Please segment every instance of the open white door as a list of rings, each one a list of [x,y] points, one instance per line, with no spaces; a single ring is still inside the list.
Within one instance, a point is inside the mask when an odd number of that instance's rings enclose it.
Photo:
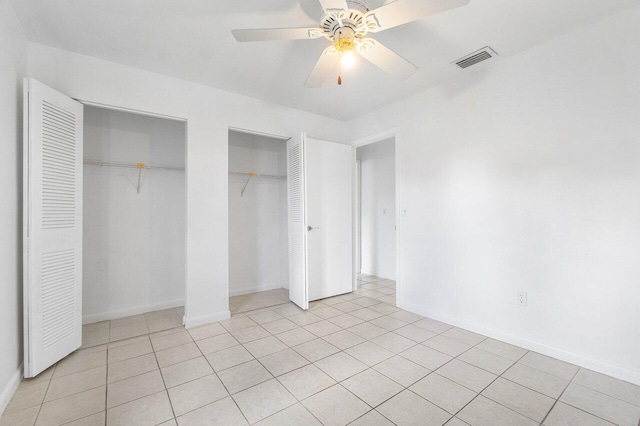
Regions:
[[[304,157],[305,139],[304,133],[287,141],[287,177],[288,199],[288,234],[289,266],[289,294],[290,300],[303,309],[308,309],[308,293],[306,247],[306,222]]]
[[[82,342],[82,207],[83,109],[81,104],[33,79],[25,79],[24,112],[24,358],[24,377],[33,377],[81,346]]]
[[[305,142],[305,163],[307,246],[307,268],[309,301],[330,297],[351,292],[353,288],[353,167],[352,159],[353,151],[352,146],[307,138]]]

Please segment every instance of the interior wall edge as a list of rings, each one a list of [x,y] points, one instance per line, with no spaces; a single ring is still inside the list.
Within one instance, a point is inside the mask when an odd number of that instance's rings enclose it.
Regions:
[[[201,316],[193,317],[184,316],[184,326],[188,329],[193,328],[198,326],[212,323],[228,319],[232,316],[229,310],[225,310],[227,311],[222,311],[211,314]]]
[[[243,295],[260,292],[272,290],[282,289],[286,289],[285,285],[281,283],[282,284],[274,284],[255,286],[250,286],[239,288],[229,292],[230,297]]]
[[[137,315],[150,312],[184,306],[184,298],[167,301],[141,305],[119,309],[115,309],[104,312],[95,313],[86,315],[83,315],[83,324],[89,324],[104,321],[117,319],[129,316]]]
[[[640,386],[640,371],[635,370],[596,359],[587,357],[582,355],[536,341],[523,338],[479,325],[475,323],[467,322],[438,312],[422,309],[419,304],[406,303],[399,300],[397,306],[402,309],[452,325],[461,328],[532,351],[551,357],[625,381]]]
[[[13,395],[17,389],[23,377],[23,364],[21,363],[17,370],[15,370],[11,377],[9,381],[4,387],[0,393],[0,417],[4,412],[4,411],[8,405]]]

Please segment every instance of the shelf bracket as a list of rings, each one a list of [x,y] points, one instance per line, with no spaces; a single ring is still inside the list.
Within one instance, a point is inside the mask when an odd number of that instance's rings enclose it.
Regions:
[[[245,191],[251,179],[254,175],[254,173],[253,172],[249,172],[248,175],[247,181],[246,181],[244,186],[242,190],[241,191],[241,197],[243,197]]]

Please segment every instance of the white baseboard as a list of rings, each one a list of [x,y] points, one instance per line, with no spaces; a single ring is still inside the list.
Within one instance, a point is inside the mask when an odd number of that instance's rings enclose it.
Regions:
[[[231,315],[229,310],[228,310],[196,317],[184,317],[184,324],[187,329],[206,324],[212,323],[230,318]]]
[[[83,324],[89,324],[97,322],[116,319],[164,309],[174,308],[175,307],[184,306],[184,299],[177,299],[179,300],[174,300],[141,305],[133,306],[134,307],[119,308],[100,313],[89,314],[83,315]]]
[[[390,277],[381,275],[374,271],[371,271],[361,270],[361,273],[365,275],[369,275],[378,277],[379,278],[386,279],[390,280],[395,281],[395,278]]]
[[[12,397],[19,385],[22,379],[23,375],[23,365],[21,364],[17,370],[13,373],[10,379],[0,393],[0,416],[2,416]]]
[[[265,285],[255,286],[251,286],[243,287],[239,289],[230,290],[229,295],[230,297],[248,294],[265,291],[278,289],[286,287],[281,284],[267,284]]]
[[[398,301],[398,307],[405,310],[440,321],[471,331],[514,345],[530,350],[604,374],[638,385],[640,385],[640,371],[631,369],[588,357],[556,347],[549,346],[545,344],[498,331],[471,323],[460,321],[455,318],[442,314],[425,310],[416,305],[402,301]]]

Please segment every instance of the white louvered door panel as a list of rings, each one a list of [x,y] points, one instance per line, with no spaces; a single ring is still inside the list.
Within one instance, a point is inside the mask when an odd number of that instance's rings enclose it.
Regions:
[[[304,156],[305,144],[305,134],[291,139],[287,142],[287,176],[288,198],[288,226],[289,258],[289,292],[290,300],[303,309],[308,309],[307,261],[306,256],[306,233],[305,190]]]
[[[82,208],[83,108],[81,104],[33,79],[25,79],[24,116],[24,332],[25,339],[24,358],[25,377],[33,377],[81,346],[82,342]]]

